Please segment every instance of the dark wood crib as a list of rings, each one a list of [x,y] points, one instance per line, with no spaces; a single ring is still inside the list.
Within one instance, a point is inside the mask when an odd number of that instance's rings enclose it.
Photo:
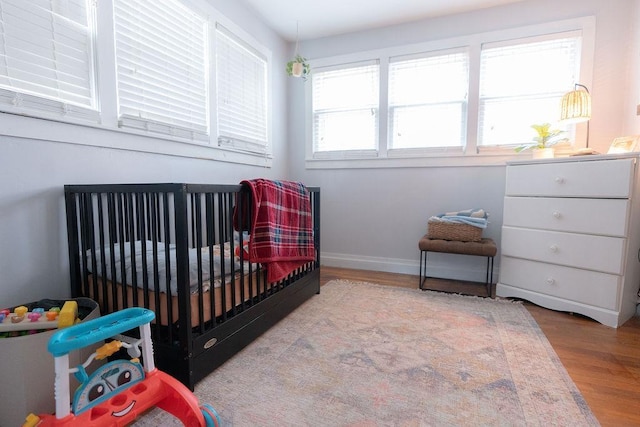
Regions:
[[[308,187],[311,206],[315,253],[315,260],[306,263],[281,281],[268,284],[265,267],[248,261],[242,246],[251,230],[236,230],[233,219],[234,209],[251,212],[251,197],[239,197],[246,188],[240,185],[168,184],[151,184],[66,185],[65,192],[72,297],[90,297],[98,302],[102,315],[133,306],[141,306],[155,310],[156,320],[152,327],[156,365],[162,370],[174,376],[193,390],[196,383],[309,298],[320,291],[320,189]]]

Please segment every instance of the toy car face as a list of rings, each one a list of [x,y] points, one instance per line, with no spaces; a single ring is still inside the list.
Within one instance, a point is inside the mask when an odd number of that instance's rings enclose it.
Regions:
[[[74,414],[78,415],[89,409],[102,404],[118,394],[126,395],[123,391],[144,379],[144,372],[140,363],[124,360],[116,360],[102,366],[93,373],[77,390],[75,394],[73,408]],[[113,408],[115,412],[130,411],[133,407],[126,406],[115,411],[116,408]],[[121,397],[115,403],[125,403]],[[135,401],[131,401],[130,405],[135,405]]]

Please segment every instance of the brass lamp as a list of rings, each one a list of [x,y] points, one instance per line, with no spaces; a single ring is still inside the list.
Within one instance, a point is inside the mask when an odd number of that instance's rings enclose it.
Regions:
[[[565,123],[578,123],[586,121],[587,123],[587,135],[586,146],[588,149],[589,143],[589,121],[591,117],[591,96],[586,86],[576,83],[573,91],[568,92],[562,97],[561,106],[561,115],[560,120]]]

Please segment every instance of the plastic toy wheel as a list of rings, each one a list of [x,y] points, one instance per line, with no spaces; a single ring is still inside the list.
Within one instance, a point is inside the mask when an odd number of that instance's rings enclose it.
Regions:
[[[206,427],[220,427],[220,419],[218,414],[214,408],[209,404],[203,404],[200,408],[205,419],[206,423]]]

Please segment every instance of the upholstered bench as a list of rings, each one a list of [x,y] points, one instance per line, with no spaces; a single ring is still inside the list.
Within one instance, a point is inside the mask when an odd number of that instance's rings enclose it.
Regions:
[[[419,248],[421,252],[420,265],[420,280],[419,287],[423,290],[428,290],[425,284],[427,278],[427,256],[428,252],[434,252],[465,255],[482,256],[487,258],[487,265],[485,281],[472,283],[484,283],[487,289],[487,295],[491,296],[491,290],[493,282],[493,270],[494,258],[497,252],[497,247],[494,241],[489,238],[483,238],[479,241],[473,242],[468,242],[432,239],[425,235],[419,240]]]

